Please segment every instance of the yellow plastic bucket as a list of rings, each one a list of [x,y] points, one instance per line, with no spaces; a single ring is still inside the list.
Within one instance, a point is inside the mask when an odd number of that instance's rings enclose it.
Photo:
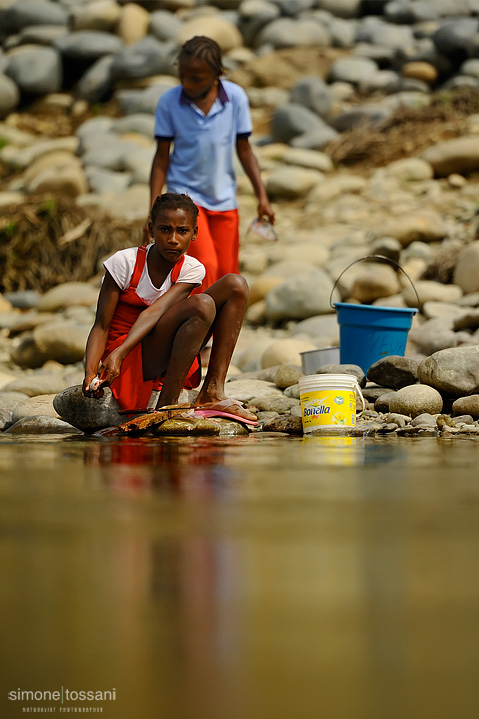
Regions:
[[[354,376],[343,374],[319,374],[314,375],[307,375],[299,379],[299,389],[302,417],[303,433],[308,434],[318,429],[346,427],[352,428],[356,427],[356,390],[360,392],[357,380]]]

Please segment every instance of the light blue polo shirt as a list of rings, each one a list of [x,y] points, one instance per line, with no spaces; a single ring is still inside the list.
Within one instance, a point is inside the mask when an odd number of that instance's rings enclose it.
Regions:
[[[183,94],[181,85],[168,90],[160,97],[155,114],[155,138],[174,141],[166,179],[168,191],[189,194],[195,203],[207,209],[218,211],[230,210],[237,207],[234,156],[237,136],[250,136],[252,127],[247,95],[241,87],[229,81],[221,81],[218,87],[218,96],[207,116]]]

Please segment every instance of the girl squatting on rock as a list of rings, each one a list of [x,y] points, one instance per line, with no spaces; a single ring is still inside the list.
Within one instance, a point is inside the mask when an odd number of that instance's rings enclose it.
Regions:
[[[156,198],[152,208],[148,228],[152,242],[146,246],[121,250],[105,261],[105,276],[99,295],[96,317],[87,342],[83,393],[88,397],[100,398],[103,394],[102,386],[109,385],[115,398],[123,409],[146,409],[153,388],[160,391],[157,408],[177,403],[181,389],[199,386],[201,378],[198,354],[212,336],[212,348],[208,369],[195,405],[228,412],[243,420],[254,421],[256,417],[235,400],[227,399],[224,390],[225,378],[241,327],[247,302],[248,288],[243,276],[228,273],[202,293],[192,295],[192,291],[201,285],[206,270],[198,260],[186,253],[198,234],[197,220],[198,208],[186,194],[166,193]],[[100,386],[95,389],[98,373],[101,380]]]

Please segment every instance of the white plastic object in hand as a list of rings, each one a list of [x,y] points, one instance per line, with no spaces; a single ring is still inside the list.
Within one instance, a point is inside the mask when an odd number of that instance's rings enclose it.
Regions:
[[[255,234],[263,239],[270,241],[277,241],[277,236],[275,231],[271,223],[263,219],[257,218],[250,224],[249,230]]]
[[[90,390],[93,391],[97,390],[99,388],[100,384],[100,380],[98,376],[95,376],[91,382],[90,385]]]

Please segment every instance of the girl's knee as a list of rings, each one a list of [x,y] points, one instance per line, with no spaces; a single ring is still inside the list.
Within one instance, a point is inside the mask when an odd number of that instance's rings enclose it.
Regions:
[[[215,317],[216,313],[216,306],[213,298],[206,294],[198,294],[190,297],[190,301],[192,306],[192,314],[204,321],[211,324]]]
[[[241,298],[243,297],[247,298],[249,291],[248,285],[245,279],[242,275],[230,273],[226,275],[222,278],[231,294]]]

